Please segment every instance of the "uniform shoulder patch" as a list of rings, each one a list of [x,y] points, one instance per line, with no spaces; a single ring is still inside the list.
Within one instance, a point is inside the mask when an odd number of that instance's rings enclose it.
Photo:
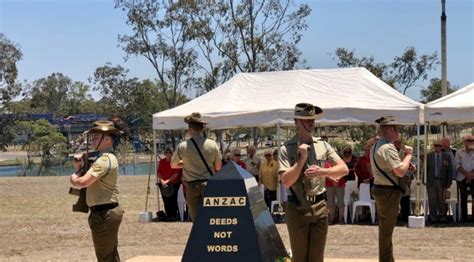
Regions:
[[[100,160],[103,161],[108,161],[108,157],[104,155],[100,157]]]
[[[93,172],[100,172],[104,169],[103,166],[97,163],[94,163],[92,166]]]

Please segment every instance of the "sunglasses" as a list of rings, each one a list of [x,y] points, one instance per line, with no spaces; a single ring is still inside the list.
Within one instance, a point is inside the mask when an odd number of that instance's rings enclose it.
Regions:
[[[267,154],[263,155],[266,157],[273,156],[271,154]]]
[[[173,152],[169,151],[165,151],[165,154],[171,154]]]
[[[234,154],[234,156],[236,156],[240,157],[242,155],[240,154]]]
[[[465,140],[468,142],[474,142],[474,139],[467,139],[469,140]]]
[[[443,145],[435,145],[435,147],[441,147]]]

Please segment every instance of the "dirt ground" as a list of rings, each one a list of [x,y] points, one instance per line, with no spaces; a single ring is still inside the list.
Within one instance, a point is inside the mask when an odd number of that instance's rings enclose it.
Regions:
[[[71,205],[77,198],[67,194],[69,186],[67,177],[2,177],[0,183],[0,261],[95,261],[90,233],[87,223],[87,215],[71,212]],[[179,256],[183,253],[192,224],[180,222],[170,223],[164,222],[138,223],[138,213],[145,209],[147,176],[121,176],[120,181],[120,203],[126,212],[119,233],[119,251],[123,261],[141,255],[168,255]],[[412,229],[402,226],[396,227],[394,235],[395,257],[399,259],[446,259],[456,261],[474,261],[474,224],[458,224],[452,225]],[[377,258],[377,225],[332,225],[329,230],[325,256],[332,258]],[[152,179],[148,210],[156,212],[157,206],[156,190]],[[286,247],[289,248],[288,234],[285,224],[277,224],[278,229]]]

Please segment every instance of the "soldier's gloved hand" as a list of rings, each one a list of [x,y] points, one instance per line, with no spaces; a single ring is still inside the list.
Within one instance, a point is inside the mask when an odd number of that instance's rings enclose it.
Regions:
[[[308,150],[310,147],[310,146],[306,144],[302,144],[298,146],[298,159],[302,159],[302,160],[306,161],[308,154]]]
[[[409,146],[405,145],[405,149],[404,147],[405,151],[405,155],[413,154],[413,148]]]
[[[84,164],[84,160],[83,159],[82,154],[77,154],[73,156],[73,164],[75,168],[76,171],[81,169]]]

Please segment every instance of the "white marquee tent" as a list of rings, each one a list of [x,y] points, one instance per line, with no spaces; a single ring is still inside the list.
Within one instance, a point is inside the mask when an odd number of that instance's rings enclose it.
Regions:
[[[432,123],[442,122],[455,123],[474,122],[474,83],[472,83],[446,96],[440,98],[425,105],[425,121]]]
[[[189,102],[174,108],[153,114],[153,129],[162,130],[182,129],[186,127],[183,118],[193,112],[200,112],[208,123],[209,129],[223,129],[237,127],[288,125],[293,124],[293,114],[295,103],[308,102],[316,105],[324,109],[324,114],[318,123],[331,125],[371,123],[381,115],[395,115],[404,123],[409,124],[420,123],[421,104],[403,95],[386,84],[364,68],[346,68],[342,69],[302,70],[253,73],[240,73],[217,88]]]

